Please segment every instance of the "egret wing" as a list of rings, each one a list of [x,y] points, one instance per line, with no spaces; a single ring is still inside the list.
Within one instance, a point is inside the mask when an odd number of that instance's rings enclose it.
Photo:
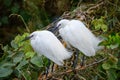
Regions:
[[[60,42],[52,33],[48,31],[45,31],[41,33],[39,37],[37,37],[37,40],[36,45],[38,45],[39,46],[36,51],[38,52],[36,53],[41,53],[42,54],[54,62],[59,65],[63,65],[63,60],[71,57],[72,53],[71,55],[71,52],[68,52]]]
[[[70,44],[74,46],[74,47],[78,49],[82,52],[87,56],[94,56],[95,55],[95,51],[93,42],[95,41],[95,36],[86,28],[84,24],[78,21],[74,20],[72,20],[64,29],[65,34],[64,32],[65,35],[64,36],[67,41],[69,41]]]

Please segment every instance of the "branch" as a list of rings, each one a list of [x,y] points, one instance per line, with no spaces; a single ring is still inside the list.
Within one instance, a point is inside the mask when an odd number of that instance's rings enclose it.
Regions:
[[[85,65],[87,66],[82,67],[79,65],[74,69],[69,69],[66,71],[67,70],[60,72],[56,72],[51,74],[47,77],[48,79],[53,77],[54,76],[59,76],[67,74],[75,71],[76,72],[77,72],[84,69],[88,67],[92,67],[93,66],[106,60],[108,59],[106,58],[104,58],[100,60],[91,64]]]
[[[90,14],[91,10],[97,10],[95,9],[103,5],[104,3],[104,1],[100,2],[102,3],[96,4],[96,5],[89,8],[86,12],[86,13]]]

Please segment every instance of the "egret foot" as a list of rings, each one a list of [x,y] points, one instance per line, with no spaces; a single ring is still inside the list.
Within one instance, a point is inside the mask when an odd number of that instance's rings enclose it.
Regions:
[[[53,71],[57,70],[58,66],[57,64],[53,63],[52,66],[51,72],[55,72]]]
[[[81,63],[80,64],[81,68],[84,67],[85,56],[83,55],[81,59]]]
[[[77,65],[79,54],[79,50],[76,49],[75,55],[75,59],[73,63],[72,67],[75,69]]]
[[[45,73],[46,77],[47,77],[49,73],[49,70],[51,62],[48,58],[48,65],[47,65]]]

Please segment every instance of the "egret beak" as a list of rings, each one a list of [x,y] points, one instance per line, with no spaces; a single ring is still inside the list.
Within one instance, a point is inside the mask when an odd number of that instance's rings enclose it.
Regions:
[[[54,32],[58,30],[60,25],[61,25],[60,23],[59,25],[54,27],[52,30],[52,32]]]
[[[34,36],[28,36],[24,38],[21,42],[28,40]]]

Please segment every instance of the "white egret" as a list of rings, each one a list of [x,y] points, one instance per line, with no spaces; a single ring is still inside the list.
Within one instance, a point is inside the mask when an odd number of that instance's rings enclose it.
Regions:
[[[54,34],[49,31],[45,30],[41,31],[36,31],[30,34],[31,35],[26,38],[25,39],[25,40],[30,39],[31,46],[33,47],[34,51],[38,54],[42,54],[43,55],[57,64],[61,66],[65,63],[62,61],[71,57],[72,53],[67,51],[60,41],[58,40]]]
[[[54,30],[55,30],[59,29],[59,33],[60,35],[66,43],[67,43],[68,47],[72,46],[74,47],[83,53],[84,55],[89,56],[94,56],[97,50],[99,50],[101,47],[97,45],[102,41],[96,37],[95,36],[81,21],[77,20],[72,20],[62,19],[64,20],[60,20],[57,24],[57,25]]]
[[[68,46],[71,45],[76,48],[80,50],[81,52],[87,56],[94,56],[96,51],[100,49],[102,47],[97,45],[102,41],[98,38],[96,37],[95,36],[82,22],[78,20],[70,20],[64,19],[60,21],[57,23],[57,28],[59,28],[59,32],[61,37],[64,39]]]

